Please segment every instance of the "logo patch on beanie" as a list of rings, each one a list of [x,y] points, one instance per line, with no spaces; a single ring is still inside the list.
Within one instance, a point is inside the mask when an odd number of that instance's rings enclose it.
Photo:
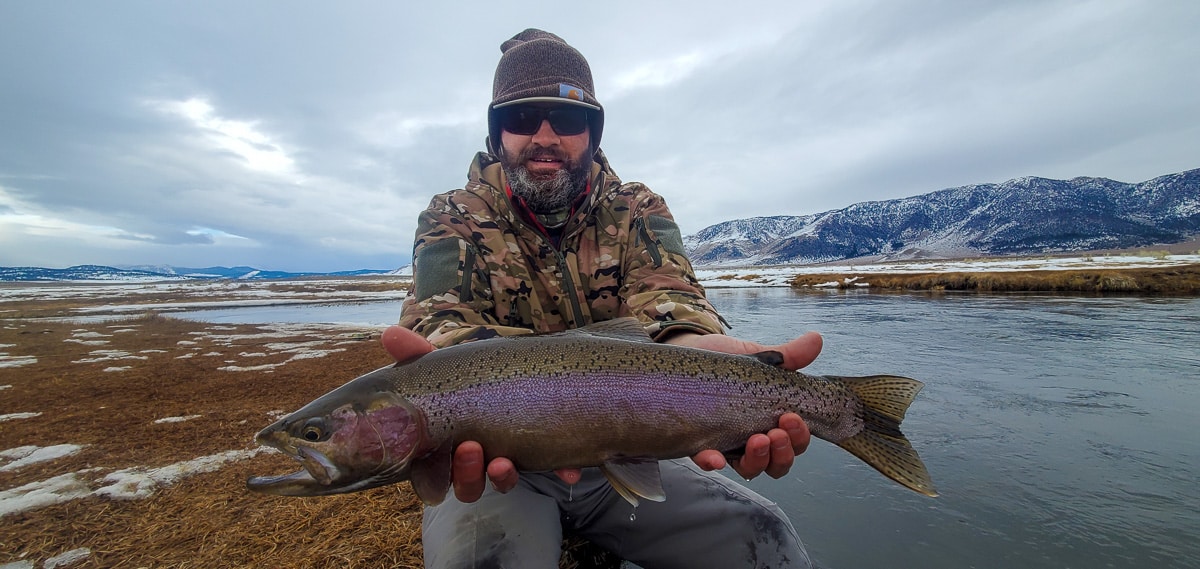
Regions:
[[[583,93],[580,88],[567,84],[560,83],[559,88],[559,97],[566,98],[583,101]]]

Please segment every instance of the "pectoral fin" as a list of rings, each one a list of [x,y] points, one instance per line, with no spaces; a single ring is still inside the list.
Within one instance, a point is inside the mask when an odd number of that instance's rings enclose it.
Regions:
[[[662,485],[658,462],[655,458],[640,457],[611,459],[601,464],[600,469],[613,487],[622,497],[635,507],[639,504],[639,498],[657,502],[665,501],[665,494]]]
[[[425,505],[432,506],[440,504],[445,498],[451,484],[452,448],[450,444],[446,444],[436,450],[412,463],[409,478],[413,488],[417,495]]]

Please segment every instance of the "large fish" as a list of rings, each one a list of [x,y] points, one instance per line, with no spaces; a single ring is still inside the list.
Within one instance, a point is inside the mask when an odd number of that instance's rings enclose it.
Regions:
[[[250,490],[294,497],[347,493],[407,480],[425,504],[440,504],[451,485],[451,452],[461,441],[479,441],[488,457],[508,457],[520,471],[543,471],[561,468],[599,466],[615,489],[635,506],[639,499],[664,500],[657,460],[693,455],[706,448],[737,454],[752,434],[769,431],[786,411],[799,413],[815,436],[841,446],[887,476],[913,490],[931,496],[937,495],[924,465],[898,427],[922,383],[911,379],[886,375],[863,377],[812,376],[780,368],[781,353],[770,351],[752,355],[733,355],[652,342],[636,319],[624,317],[561,333],[488,339],[436,350],[416,359],[367,373],[324,395],[259,432],[255,441],[278,449],[300,461],[304,469],[290,475],[250,478]]]

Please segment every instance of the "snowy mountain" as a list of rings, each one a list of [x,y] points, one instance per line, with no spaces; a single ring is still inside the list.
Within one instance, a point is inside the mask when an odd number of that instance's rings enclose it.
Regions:
[[[1102,178],[1077,178],[1066,181],[1032,177],[1019,178],[999,184],[981,184],[952,188],[904,199],[859,203],[840,210],[804,216],[776,216],[729,221],[714,225],[684,239],[693,262],[698,266],[733,265],[808,264],[864,257],[874,259],[950,258],[967,256],[1044,253],[1132,247],[1182,241],[1200,234],[1200,168],[1135,184],[1124,183]]]

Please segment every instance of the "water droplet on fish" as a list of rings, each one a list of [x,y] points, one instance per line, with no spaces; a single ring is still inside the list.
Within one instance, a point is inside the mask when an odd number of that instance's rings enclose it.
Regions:
[[[633,521],[636,521],[636,512],[632,512],[629,519],[630,519],[631,523]]]

